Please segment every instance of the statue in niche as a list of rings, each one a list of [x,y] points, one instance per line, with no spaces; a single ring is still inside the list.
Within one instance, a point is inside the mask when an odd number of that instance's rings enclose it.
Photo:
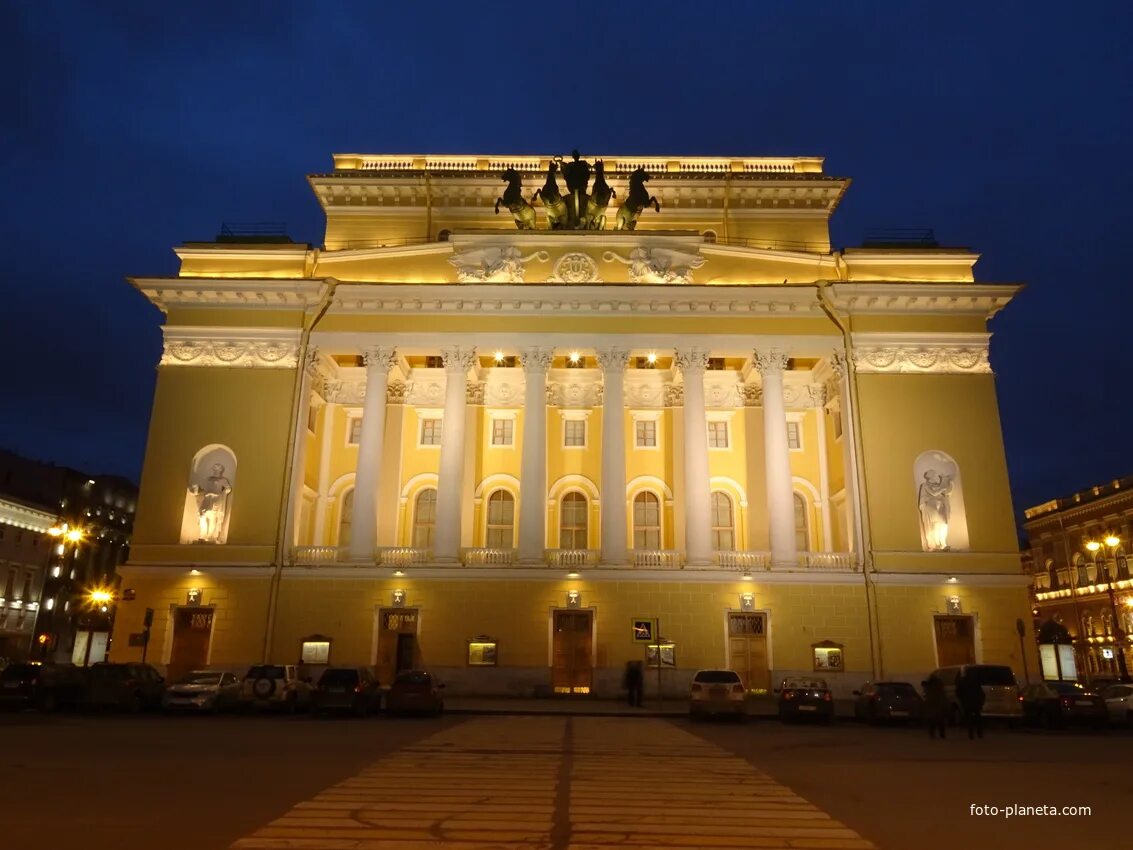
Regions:
[[[644,184],[651,179],[651,175],[646,172],[643,168],[639,167],[629,175],[629,192],[625,201],[618,210],[615,230],[634,230],[640,213],[649,205],[653,205],[656,211],[660,212],[661,207],[656,198],[650,195]]]
[[[934,469],[929,469],[924,474],[924,479],[919,488],[918,501],[923,532],[929,551],[949,551],[948,530],[950,514],[950,498],[953,488],[951,476],[945,475]]]
[[[211,466],[211,473],[203,482],[191,484],[189,492],[196,497],[199,528],[198,542],[218,543],[223,528],[232,486],[225,474],[225,467],[218,462]]]
[[[501,204],[506,205],[514,217],[518,230],[534,229],[536,216],[534,208],[525,200],[522,194],[522,180],[520,174],[513,168],[509,168],[501,174],[501,179],[509,185],[501,197],[497,198],[495,205],[495,211],[497,215]]]

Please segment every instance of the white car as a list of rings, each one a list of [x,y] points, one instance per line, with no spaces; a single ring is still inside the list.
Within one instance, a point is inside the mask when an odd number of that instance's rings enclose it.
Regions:
[[[1113,723],[1133,725],[1133,685],[1118,683],[1110,686],[1103,690],[1100,695],[1104,701],[1110,722]]]
[[[240,683],[235,674],[229,672],[202,670],[193,672],[166,686],[162,699],[162,708],[168,711],[177,710],[191,710],[215,712],[235,708],[239,698]]]
[[[736,671],[725,669],[707,669],[696,672],[691,683],[689,709],[690,719],[696,719],[704,715],[725,714],[730,715],[742,721],[746,719],[746,692],[740,676]]]
[[[308,709],[310,703],[312,689],[310,683],[301,679],[295,665],[274,665],[269,664],[252,666],[241,683],[240,694],[240,705],[246,708],[272,708],[292,712]]]

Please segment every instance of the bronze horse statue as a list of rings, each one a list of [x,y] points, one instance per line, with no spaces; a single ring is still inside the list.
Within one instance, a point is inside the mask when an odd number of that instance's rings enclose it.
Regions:
[[[548,165],[546,183],[535,192],[531,200],[533,204],[537,198],[541,200],[551,229],[563,229],[567,227],[567,203],[561,194],[556,180],[557,162],[552,160]]]
[[[600,230],[605,228],[606,210],[610,200],[617,195],[606,181],[604,175],[604,165],[601,159],[594,162],[594,186],[588,200],[584,225],[585,229]]]
[[[536,216],[534,208],[523,198],[520,174],[513,168],[509,168],[501,174],[502,181],[509,183],[507,189],[495,202],[495,211],[497,215],[501,204],[505,205],[513,215],[517,228],[522,230],[534,229]]]
[[[635,230],[637,218],[645,207],[653,205],[656,211],[660,212],[661,207],[656,198],[650,195],[644,184],[652,178],[642,167],[638,167],[629,177],[629,192],[627,198],[619,208],[617,218],[616,230]]]

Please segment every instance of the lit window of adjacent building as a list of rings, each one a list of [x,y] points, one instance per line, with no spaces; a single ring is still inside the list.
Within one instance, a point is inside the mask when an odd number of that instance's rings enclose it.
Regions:
[[[801,423],[797,422],[787,422],[787,438],[789,450],[801,450]]]
[[[432,549],[433,545],[436,516],[437,493],[436,489],[430,488],[422,491],[418,494],[415,505],[414,518],[413,547],[423,549]]]
[[[794,507],[796,542],[796,550],[800,552],[809,551],[809,535],[807,503],[805,497],[798,493],[794,493]]]
[[[732,501],[728,495],[720,491],[716,491],[711,494],[712,526],[712,532],[713,548],[718,551],[730,551],[735,549],[734,519]]]
[[[361,417],[353,417],[348,420],[348,445],[359,445],[360,441],[363,421]]]
[[[421,434],[420,445],[441,445],[441,440],[442,420],[434,418],[432,419],[423,419],[421,423]]]
[[[716,448],[725,449],[729,447],[728,436],[728,423],[723,421],[711,421],[707,423],[708,425],[708,443],[710,448]]]
[[[510,419],[492,419],[492,439],[491,444],[494,446],[514,446],[514,420]]]
[[[656,436],[656,422],[649,420],[640,420],[635,423],[635,445],[639,447],[654,447],[657,445]]]
[[[569,447],[584,447],[586,444],[586,424],[585,420],[564,420],[564,446]]]
[[[588,504],[585,496],[578,492],[572,492],[565,495],[561,502],[560,517],[560,528],[559,545],[561,549],[583,550],[588,548],[587,531]]]
[[[48,598],[45,603],[46,610],[50,611],[54,609],[55,605],[55,598]]]
[[[497,490],[489,497],[488,508],[486,543],[487,548],[504,549],[511,549],[513,544],[514,512],[515,504],[513,496],[505,490]]]
[[[634,499],[634,548],[638,550],[661,550],[660,500],[655,494],[647,492],[641,492]]]

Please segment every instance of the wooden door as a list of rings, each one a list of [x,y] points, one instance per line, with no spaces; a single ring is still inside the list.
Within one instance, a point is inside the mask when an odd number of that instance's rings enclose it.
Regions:
[[[552,683],[554,692],[562,694],[586,694],[590,692],[592,681],[593,650],[592,643],[592,611],[557,610],[553,612]]]
[[[767,691],[770,687],[770,673],[768,661],[766,626],[766,616],[763,612],[728,613],[729,653],[731,668],[739,674],[746,690]]]
[[[417,639],[418,610],[414,608],[381,608],[379,612],[379,623],[377,656],[375,663],[378,680],[384,684],[391,682],[397,673],[404,669],[411,669],[418,664]]]
[[[971,616],[936,616],[934,623],[935,629],[938,667],[952,666],[975,663],[974,627]]]
[[[208,667],[208,651],[213,621],[213,608],[181,607],[174,611],[172,648],[166,674],[168,680],[174,681],[192,670]]]

